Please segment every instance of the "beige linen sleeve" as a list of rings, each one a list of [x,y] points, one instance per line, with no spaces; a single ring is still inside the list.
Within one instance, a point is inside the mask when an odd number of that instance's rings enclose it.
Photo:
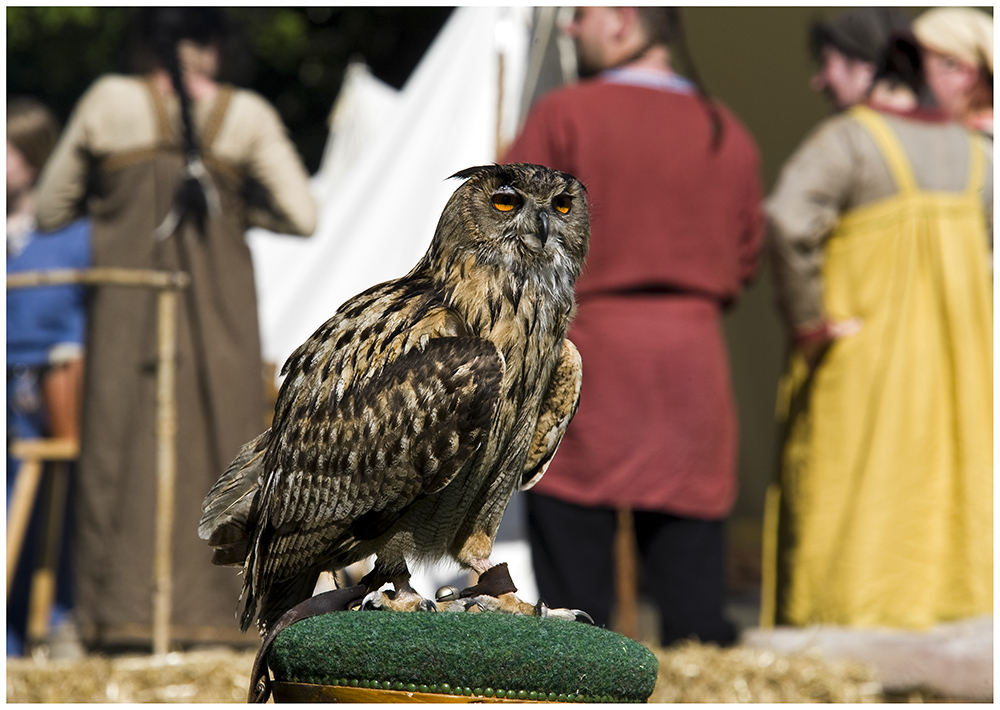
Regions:
[[[248,209],[249,224],[280,233],[310,236],[316,228],[317,210],[306,170],[277,112],[265,99],[250,91],[236,91],[222,127],[214,145],[214,151],[221,157],[243,166],[249,178],[265,189],[267,207],[253,206]]]
[[[97,79],[78,101],[54,151],[43,170],[37,186],[37,220],[40,228],[47,230],[63,225],[82,215],[86,208],[82,201],[87,189],[89,172],[107,157],[132,151],[152,149],[156,144],[155,122],[145,83],[139,78],[123,75],[110,74]]]
[[[786,163],[771,194],[765,203],[767,222],[767,249],[775,280],[779,310],[793,334],[802,334],[821,328],[826,321],[823,305],[822,265],[826,240],[836,225],[851,196],[852,167],[856,162],[856,153],[845,127],[844,117],[837,117],[823,123],[807,138]]]
[[[36,198],[36,221],[41,230],[46,231],[61,227],[82,215],[82,200],[85,192],[90,161],[88,143],[90,132],[87,127],[87,116],[91,106],[100,99],[101,86],[99,81],[87,91],[77,104],[52,154],[43,169],[37,185]]]

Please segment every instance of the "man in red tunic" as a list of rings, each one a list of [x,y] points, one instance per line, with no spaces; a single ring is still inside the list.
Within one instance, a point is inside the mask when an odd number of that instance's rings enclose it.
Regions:
[[[580,409],[547,473],[527,497],[529,536],[540,595],[552,606],[586,609],[601,626],[609,622],[613,599],[612,545],[618,508],[632,509],[646,590],[660,611],[662,644],[692,637],[722,644],[734,641],[734,628],[724,617],[724,522],[736,497],[737,425],[721,317],[756,271],[762,238],[758,152],[750,135],[730,112],[671,69],[669,47],[683,41],[676,8],[595,7],[578,9],[570,26],[582,67],[597,75],[549,94],[533,107],[523,131],[503,159],[539,163],[574,174],[586,184],[591,204],[592,243],[583,274],[577,283],[578,313],[569,335],[582,354],[584,371]]]

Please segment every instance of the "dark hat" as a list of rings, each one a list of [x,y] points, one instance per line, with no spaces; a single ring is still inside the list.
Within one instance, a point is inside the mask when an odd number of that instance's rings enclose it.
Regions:
[[[821,58],[823,46],[831,46],[846,56],[875,64],[880,63],[894,35],[901,30],[909,30],[911,24],[909,18],[897,8],[860,7],[847,12],[827,21],[815,23],[810,31],[810,51],[818,62]]]

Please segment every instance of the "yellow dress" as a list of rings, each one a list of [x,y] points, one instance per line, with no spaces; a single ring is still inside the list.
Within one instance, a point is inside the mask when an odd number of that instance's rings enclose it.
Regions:
[[[873,136],[891,168],[899,193],[845,213],[827,242],[823,270],[825,311],[832,321],[861,318],[862,330],[834,342],[810,378],[800,355],[793,354],[779,392],[779,417],[785,426],[781,477],[767,494],[762,624],[874,626],[920,629],[944,621],[992,613],[993,541],[992,289],[985,222],[979,196],[984,160],[975,148],[967,189],[963,194],[920,191],[901,146],[885,120],[869,108],[855,108],[854,115]]]

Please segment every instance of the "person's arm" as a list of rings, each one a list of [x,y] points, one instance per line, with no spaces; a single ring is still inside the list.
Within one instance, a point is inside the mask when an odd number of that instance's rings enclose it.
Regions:
[[[72,297],[54,312],[48,313],[46,319],[50,327],[58,330],[48,354],[48,365],[42,377],[42,389],[48,421],[48,436],[79,441],[81,429],[83,386],[85,361],[84,350],[87,310],[87,292],[83,285],[59,287],[71,290]],[[52,268],[86,269],[91,265],[90,250],[90,222],[81,221],[64,229],[52,238],[58,239],[57,246],[48,248]],[[41,235],[37,239],[46,239],[51,237]]]
[[[43,394],[48,420],[48,432],[50,437],[79,441],[82,406],[84,359],[80,352],[74,357],[58,359],[45,370],[42,381]]]
[[[315,231],[317,216],[317,207],[311,191],[307,172],[276,110],[262,98],[249,92],[242,92],[242,106],[234,106],[231,110],[246,111],[236,119],[240,130],[249,131],[250,141],[245,159],[249,179],[263,189],[264,204],[249,204],[248,214],[251,225],[265,228],[275,232],[308,236]]]
[[[43,169],[36,186],[36,220],[40,231],[50,231],[66,224],[81,216],[82,200],[87,188],[87,181],[90,165],[89,135],[91,130],[88,126],[89,114],[94,101],[101,98],[96,96],[99,85],[94,85],[79,101],[52,154]]]
[[[840,325],[829,320],[823,306],[822,268],[826,241],[836,225],[850,190],[852,175],[853,152],[848,142],[840,118],[825,123],[802,144],[785,165],[776,185],[765,206],[767,218],[767,245],[776,286],[778,306],[794,341],[810,364],[814,363],[834,338],[844,334]]]
[[[753,150],[752,166],[748,171],[748,178],[745,184],[745,194],[741,217],[743,226],[738,243],[739,275],[742,286],[749,284],[757,274],[764,240],[765,224],[762,201],[763,190],[760,179],[759,155]]]

